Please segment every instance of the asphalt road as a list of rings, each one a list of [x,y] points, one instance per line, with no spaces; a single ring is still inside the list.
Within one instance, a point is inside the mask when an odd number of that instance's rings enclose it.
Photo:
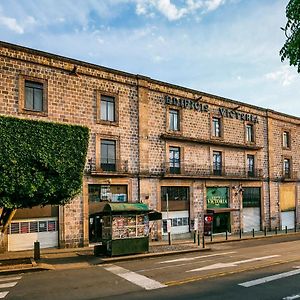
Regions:
[[[300,241],[292,237],[287,240],[282,238],[246,242],[230,243],[215,245],[212,251],[200,253],[193,253],[122,262],[111,264],[95,266],[89,268],[73,270],[51,271],[0,277],[0,299],[20,299],[25,300],[46,299],[106,299],[229,299],[300,299]]]

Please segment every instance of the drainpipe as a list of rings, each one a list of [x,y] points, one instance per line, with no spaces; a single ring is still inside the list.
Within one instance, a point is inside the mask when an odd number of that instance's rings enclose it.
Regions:
[[[137,112],[138,130],[138,168],[137,181],[138,187],[137,185],[138,193],[138,202],[141,202],[140,183],[140,169],[141,171],[140,164],[140,128],[140,120],[139,113],[140,109],[139,109],[140,104],[139,87],[139,75],[136,75],[137,87],[137,108],[138,114]]]
[[[266,112],[267,122],[267,160],[268,176],[267,180],[268,184],[268,188],[269,206],[269,226],[271,230],[271,195],[270,187],[271,189],[270,171],[270,149],[269,132],[269,111],[267,108]]]

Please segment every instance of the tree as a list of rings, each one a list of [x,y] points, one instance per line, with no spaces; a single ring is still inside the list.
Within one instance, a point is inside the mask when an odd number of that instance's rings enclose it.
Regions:
[[[0,232],[2,237],[17,209],[22,208],[32,208],[33,206],[58,205],[63,205],[67,203],[80,192],[88,145],[89,133],[89,129],[85,127],[38,121],[21,119],[12,117],[0,116],[0,206],[2,209],[0,220]]]
[[[286,8],[286,16],[288,20],[285,27],[280,29],[285,30],[285,34],[287,39],[284,45],[280,51],[281,62],[288,58],[290,65],[297,66],[298,72],[300,74],[300,0],[290,0]]]

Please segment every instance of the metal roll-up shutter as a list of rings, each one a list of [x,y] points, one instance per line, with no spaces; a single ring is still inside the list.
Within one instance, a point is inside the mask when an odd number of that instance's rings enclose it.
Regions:
[[[13,251],[30,250],[34,248],[34,242],[39,240],[41,248],[47,248],[58,247],[58,223],[57,218],[40,218],[36,219],[25,220],[27,219],[19,220],[13,220],[8,229],[8,251]]]
[[[258,231],[262,230],[261,229],[261,191],[259,187],[245,187],[243,190],[243,231],[245,232],[249,232],[253,230]]]
[[[245,232],[249,232],[253,230],[258,231],[261,229],[260,226],[260,208],[258,207],[251,207],[247,208],[244,208],[243,211],[243,231]]]
[[[295,225],[295,211],[293,210],[291,211],[289,211],[281,212],[281,222],[282,230],[284,230],[287,226],[287,229],[293,229]]]
[[[174,234],[180,234],[189,233],[189,212],[187,211],[173,211],[168,213],[168,218],[171,219],[171,233]],[[163,211],[162,215],[163,221],[163,235],[167,235],[167,227],[166,229],[167,223],[166,225],[167,219],[167,213]]]

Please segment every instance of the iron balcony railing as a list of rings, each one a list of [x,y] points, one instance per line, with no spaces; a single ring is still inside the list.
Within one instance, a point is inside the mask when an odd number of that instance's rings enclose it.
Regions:
[[[129,161],[127,160],[115,160],[111,159],[108,161],[103,161],[98,165],[97,165],[92,161],[90,159],[86,167],[86,173],[94,174],[103,173],[111,174],[115,173],[120,174],[124,174],[133,173],[133,167],[129,165]]]
[[[255,168],[256,169],[248,170],[245,166],[244,168],[240,167],[230,166],[221,166],[223,167],[217,166],[215,169],[213,166],[205,165],[199,165],[195,163],[182,162],[179,164],[174,165],[171,161],[164,164],[164,169],[163,171],[164,175],[173,175],[196,176],[210,177],[214,176],[225,177],[250,178],[263,178],[263,170]]]

